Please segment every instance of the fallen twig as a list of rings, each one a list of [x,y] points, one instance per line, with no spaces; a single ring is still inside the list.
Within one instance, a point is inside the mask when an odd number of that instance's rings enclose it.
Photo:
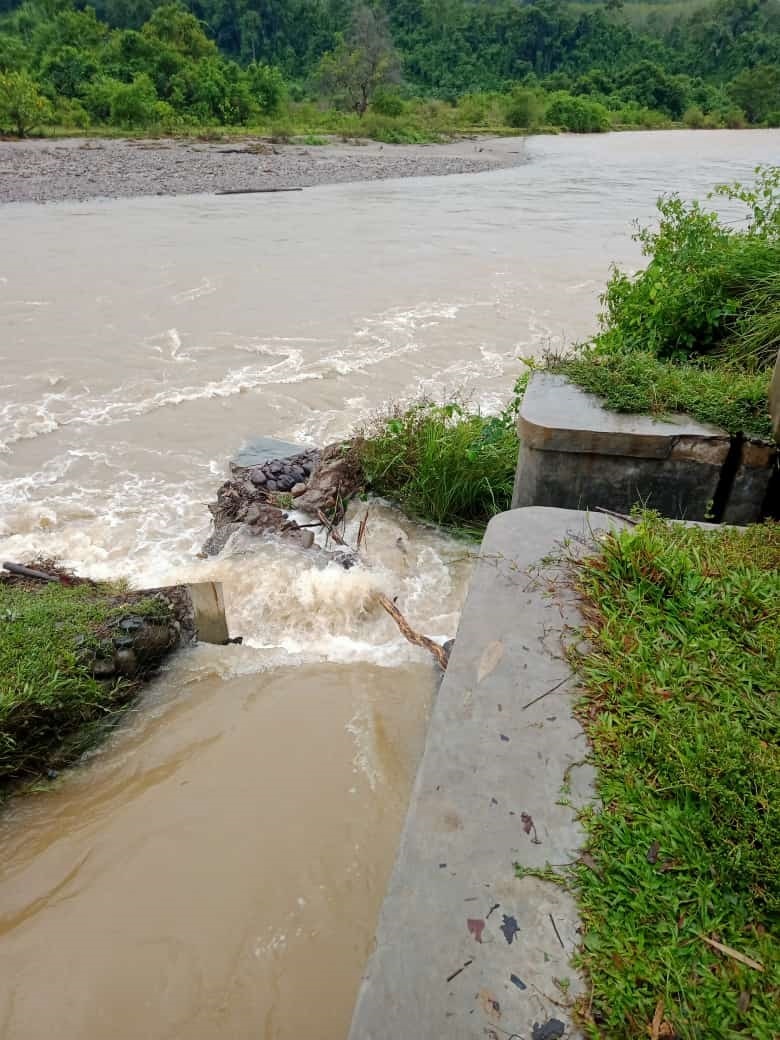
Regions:
[[[633,517],[624,513],[616,512],[604,507],[598,506],[594,507],[594,511],[619,519],[633,526],[637,525],[639,521]]]
[[[318,509],[316,514],[322,525],[325,526],[329,535],[337,545],[343,546],[347,545],[345,541],[337,530],[336,530],[334,522],[328,520],[328,519],[322,510]]]
[[[764,966],[760,963],[750,958],[731,947],[697,933],[700,939],[716,950],[747,966],[760,972],[764,972]]]
[[[522,706],[521,710],[525,710],[536,703],[557,690],[569,680],[571,676],[567,675],[552,687]]]
[[[442,671],[446,671],[448,660],[448,656],[443,647],[424,635],[413,630],[393,602],[384,594],[378,592],[377,597],[380,604],[395,621],[404,637],[411,643],[426,649],[434,656]]]
[[[368,522],[369,510],[367,509],[365,514],[360,523],[357,536],[356,549],[359,551],[366,534],[367,522]]]

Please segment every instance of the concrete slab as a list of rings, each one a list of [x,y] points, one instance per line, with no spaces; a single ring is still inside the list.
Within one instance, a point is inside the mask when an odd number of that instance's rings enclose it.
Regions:
[[[773,433],[776,441],[780,444],[780,350],[778,350],[772,381],[770,387],[769,404]]]
[[[519,432],[524,445],[542,450],[665,459],[674,451],[681,457],[688,446],[700,461],[723,463],[731,440],[725,430],[715,426],[701,423],[684,415],[661,419],[639,414],[624,414],[606,410],[600,398],[570,383],[564,376],[546,372],[538,372],[533,375],[523,399],[519,419]]]
[[[578,942],[578,915],[572,898],[560,886],[531,877],[515,878],[514,862],[530,868],[560,867],[576,860],[583,837],[572,807],[562,803],[565,796],[579,806],[594,796],[584,734],[572,714],[574,680],[563,656],[563,627],[579,620],[570,592],[561,586],[551,595],[550,580],[559,569],[545,560],[566,538],[581,540],[616,523],[605,517],[550,508],[526,508],[499,515],[488,527],[467,598],[450,663],[438,695],[397,858],[353,1018],[349,1040],[410,1040],[417,1037],[453,1040],[578,1036],[566,1006],[582,987],[569,963]],[[548,1034],[538,1030],[552,1022]]]
[[[641,415],[623,415],[605,410],[599,398],[569,383],[563,376],[541,372],[533,375],[522,403],[517,425],[521,443],[512,502],[514,508],[538,505],[576,509],[606,508],[625,513],[638,503],[672,518],[700,521],[711,517],[731,441],[726,431],[680,416],[666,422]],[[760,498],[755,505],[755,519],[761,507]]]

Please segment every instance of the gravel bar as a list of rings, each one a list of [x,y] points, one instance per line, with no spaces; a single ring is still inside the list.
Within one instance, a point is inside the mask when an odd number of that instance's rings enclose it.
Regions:
[[[478,138],[431,145],[385,145],[370,141],[309,146],[273,144],[266,139],[245,138],[235,141],[205,142],[189,139],[118,139],[52,138],[17,141],[0,140],[0,202],[46,202],[158,195],[173,195],[264,190],[383,179],[483,172],[517,165],[526,160],[524,140],[516,138]]]

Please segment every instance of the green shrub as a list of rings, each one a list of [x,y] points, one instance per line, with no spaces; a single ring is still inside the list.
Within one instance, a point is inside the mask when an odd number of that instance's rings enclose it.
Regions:
[[[404,412],[397,412],[381,420],[357,439],[355,448],[371,489],[378,494],[397,502],[411,515],[437,524],[473,530],[481,529],[493,515],[510,507],[519,444],[511,417],[488,418],[469,412],[460,404],[437,405],[424,400]]]
[[[512,91],[505,109],[504,120],[507,126],[520,129],[529,129],[535,127],[540,122],[544,109],[544,104],[538,93],[528,88],[518,87]]]
[[[398,92],[387,87],[380,87],[376,91],[372,99],[370,107],[375,112],[380,115],[392,117],[398,117],[402,115],[404,111],[404,103]]]
[[[694,105],[686,109],[682,118],[686,127],[693,129],[701,129],[705,127],[706,116],[699,106]]]
[[[602,104],[584,97],[575,97],[564,92],[553,95],[546,109],[545,118],[547,122],[561,127],[571,132],[580,133],[603,132],[610,128],[609,112]]]
[[[121,83],[115,84],[110,101],[110,119],[112,123],[119,126],[137,128],[153,125],[156,120],[156,106],[158,102],[157,93],[151,79],[146,73],[138,74],[130,84]]]
[[[29,132],[48,120],[51,114],[51,104],[40,92],[37,84],[28,73],[22,71],[14,72],[0,73],[0,126],[15,133],[20,137],[26,136]]]
[[[737,227],[720,221],[716,213],[706,210],[697,202],[687,204],[675,196],[659,199],[660,222],[656,228],[641,229],[636,236],[650,262],[644,270],[633,276],[615,269],[604,294],[603,332],[596,338],[602,346],[647,350],[661,357],[687,358],[705,354],[724,342],[751,308],[751,291],[780,268],[780,168],[768,168],[758,172],[755,188],[745,190],[738,186],[718,188],[718,195],[744,202],[748,209],[748,223]]]

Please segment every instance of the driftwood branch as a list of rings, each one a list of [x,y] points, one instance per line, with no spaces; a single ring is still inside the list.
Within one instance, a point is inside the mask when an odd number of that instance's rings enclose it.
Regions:
[[[4,562],[2,566],[8,572],[15,575],[47,582],[61,582],[60,576],[50,574],[42,571],[27,567],[23,565],[10,562]]]
[[[215,195],[230,195],[288,192],[303,191],[302,187],[264,187],[266,188],[244,189],[225,189],[216,191]]]
[[[377,597],[380,604],[393,619],[406,639],[411,643],[427,650],[434,656],[442,671],[446,671],[448,660],[448,655],[444,648],[426,636],[419,633],[412,629],[404,617],[392,601],[383,594],[379,593]]]
[[[318,509],[316,514],[320,522],[327,530],[330,536],[337,545],[343,546],[347,545],[345,541],[337,530],[336,530],[334,522],[328,520],[328,519],[322,510]]]

